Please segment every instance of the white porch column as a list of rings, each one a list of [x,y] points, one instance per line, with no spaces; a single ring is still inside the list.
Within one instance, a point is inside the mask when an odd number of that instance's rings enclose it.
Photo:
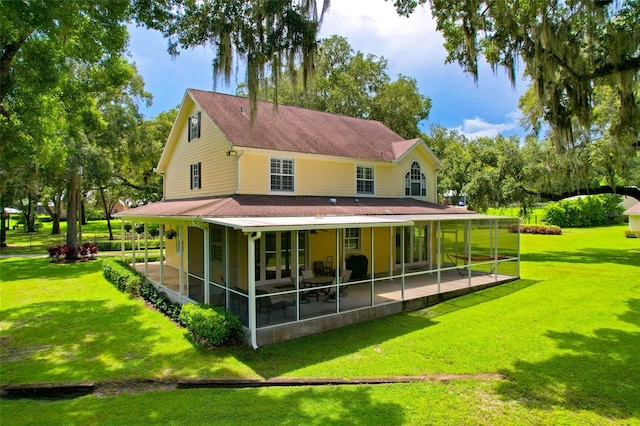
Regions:
[[[291,277],[296,277],[292,280],[295,282],[296,296],[296,321],[300,321],[300,303],[299,262],[299,231],[300,230],[296,229],[291,232],[291,237],[292,241],[290,254],[292,258],[291,265]]]
[[[406,226],[402,225],[401,240],[401,256],[402,254],[401,261],[401,300],[404,301],[405,299],[404,295],[405,287],[405,234]]]
[[[124,264],[125,260],[125,236],[124,219],[121,219],[121,260]]]
[[[341,238],[340,237],[339,229],[336,228],[336,241],[335,248],[336,250],[334,259],[336,259],[336,266],[334,276],[334,283],[336,283],[335,294],[336,308],[336,313],[340,312],[339,282],[340,272],[345,261],[346,252],[345,251],[344,238]],[[342,239],[343,243],[342,248],[342,257],[340,257],[340,240]],[[337,262],[339,258],[340,262]]]
[[[248,271],[248,307],[249,309],[248,316],[251,344],[254,349],[258,348],[256,335],[257,329],[256,301],[255,292],[255,241],[261,238],[261,231],[254,234],[252,233],[246,233],[248,240],[248,251],[247,255],[248,263],[247,267]]]
[[[181,295],[185,294],[184,269],[184,226],[180,225],[178,228],[178,239],[175,243],[178,245],[179,255],[180,253],[179,260],[180,264],[179,265],[179,294]]]
[[[226,293],[226,309],[229,310],[231,309],[230,299],[231,293],[227,290],[230,286],[230,256],[229,251],[230,247],[229,234],[229,228],[225,227],[224,229],[225,253],[225,263],[224,280],[226,287],[225,291]]]
[[[389,278],[391,279],[395,272],[394,255],[393,256],[394,250],[394,245],[395,227],[390,225],[389,230]]]
[[[137,233],[135,230],[135,226],[136,225],[132,224],[131,238],[132,254],[132,267],[135,268],[136,262],[136,257],[135,240],[135,236]]]
[[[471,287],[472,273],[471,263],[472,259],[471,248],[471,220],[465,221],[465,250],[467,253],[468,259],[467,263],[468,275],[468,287]]]
[[[145,246],[144,253],[144,275],[146,276],[150,275],[148,273],[148,223],[144,221],[144,242]]]
[[[204,232],[204,289],[204,303],[209,305],[210,301],[210,239],[210,229],[208,225],[205,225]]]
[[[437,266],[437,278],[438,294],[442,293],[441,292],[441,277],[442,255],[441,238],[442,234],[441,227],[441,221],[437,221],[437,228],[436,232],[437,238],[437,260],[436,258]]]
[[[370,226],[370,239],[371,261],[371,265],[370,263],[371,269],[370,273],[371,277],[371,294],[373,295],[375,291],[375,258],[374,251],[375,247],[374,242],[374,228]]]
[[[159,227],[160,235],[159,233],[160,242],[159,240],[160,250],[160,265],[159,276],[160,284],[164,286],[164,246],[164,224],[160,224]]]

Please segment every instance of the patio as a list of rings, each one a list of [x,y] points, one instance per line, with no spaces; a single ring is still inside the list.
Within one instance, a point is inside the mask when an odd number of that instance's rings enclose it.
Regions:
[[[518,275],[499,272],[491,274],[474,270],[469,274],[468,270],[453,266],[440,270],[440,284],[438,284],[438,271],[424,271],[407,272],[403,278],[399,273],[393,277],[378,277],[344,285],[343,293],[335,297],[335,285],[320,287],[318,296],[312,295],[304,296],[309,288],[301,288],[299,292],[290,283],[278,283],[257,286],[256,289],[266,291],[268,295],[257,296],[257,301],[262,297],[269,297],[272,304],[286,300],[291,306],[281,309],[270,312],[257,310],[257,327],[262,329],[324,317],[381,306],[393,304],[402,304],[408,307],[401,310],[415,309],[433,304],[449,298],[513,280]],[[165,265],[163,269],[163,284],[160,284],[160,264],[156,262],[149,262],[146,267],[146,275],[155,285],[159,286],[173,299],[182,303],[195,302],[187,296],[188,273],[184,272],[183,294],[180,294],[180,271]],[[211,283],[210,288],[210,303],[224,305],[239,316],[246,328],[248,325],[247,293],[229,290],[228,306],[223,287]],[[135,268],[140,272],[145,274],[145,263],[137,263]],[[506,261],[506,266],[513,262]],[[333,297],[327,297],[329,292]]]

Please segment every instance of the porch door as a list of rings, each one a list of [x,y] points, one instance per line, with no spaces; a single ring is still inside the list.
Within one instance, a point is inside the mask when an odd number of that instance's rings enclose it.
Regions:
[[[405,265],[420,265],[428,263],[430,255],[429,250],[429,225],[417,225],[415,226],[408,226],[396,229],[396,264],[400,264],[401,261],[404,260]],[[402,242],[401,233],[404,232],[404,259],[402,259]]]
[[[259,242],[255,246],[255,260],[256,262],[255,275],[256,282],[264,283],[282,281],[288,280],[292,276],[292,272],[295,262],[294,244],[292,239],[296,232],[290,231],[280,231],[276,232],[265,232]],[[305,265],[306,253],[306,232],[300,231],[298,242],[298,266]]]

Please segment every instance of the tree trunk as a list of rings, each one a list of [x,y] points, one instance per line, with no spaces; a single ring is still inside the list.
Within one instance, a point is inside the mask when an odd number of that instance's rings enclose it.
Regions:
[[[0,218],[2,219],[0,225],[0,247],[5,247],[7,246],[6,241],[6,227],[9,224],[5,225],[5,218],[4,207],[5,209],[3,198],[1,192],[0,194]],[[11,216],[7,214],[7,222],[8,222],[8,218]]]
[[[45,203],[45,208],[50,216],[52,223],[52,230],[51,235],[60,235],[61,233],[60,221],[61,213],[61,204],[60,200],[55,200],[54,203],[53,209],[46,204]]]
[[[114,240],[113,235],[112,228],[110,220],[111,220],[111,209],[107,206],[106,199],[104,193],[104,189],[101,187],[99,190],[104,210],[108,228],[109,234],[109,240]]]
[[[79,177],[75,170],[69,186],[67,202],[67,223],[66,246],[75,248],[77,245],[77,228],[78,210],[79,188]]]

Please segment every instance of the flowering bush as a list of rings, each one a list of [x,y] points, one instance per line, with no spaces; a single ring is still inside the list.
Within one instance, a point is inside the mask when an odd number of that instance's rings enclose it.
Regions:
[[[78,260],[94,259],[94,255],[98,253],[98,249],[94,243],[87,242],[76,247],[64,244],[48,248],[49,257],[55,262],[59,262],[63,260],[69,261]]]
[[[513,233],[520,231],[520,233],[534,234],[551,235],[561,235],[562,231],[560,227],[554,226],[532,225],[520,225],[522,226],[514,225],[510,225],[508,229]]]

